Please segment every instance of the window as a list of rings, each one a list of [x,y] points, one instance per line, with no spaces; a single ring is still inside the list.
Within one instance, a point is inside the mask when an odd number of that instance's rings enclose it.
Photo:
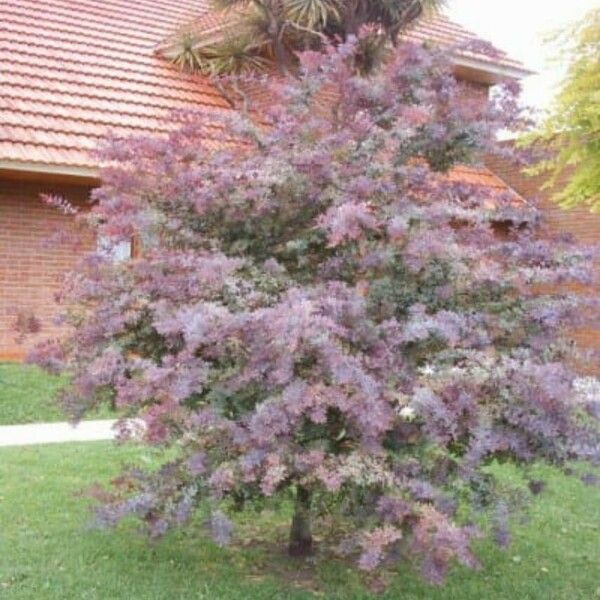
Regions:
[[[128,260],[132,257],[132,244],[131,240],[127,240],[115,242],[109,238],[99,237],[97,244],[97,249],[98,253],[115,262],[122,262]]]

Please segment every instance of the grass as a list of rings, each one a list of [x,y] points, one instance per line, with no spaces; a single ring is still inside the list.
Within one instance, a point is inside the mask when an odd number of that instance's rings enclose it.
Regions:
[[[56,395],[65,382],[61,377],[48,375],[36,367],[17,364],[5,363],[0,365],[0,425],[20,424],[25,423],[66,420],[55,400]]]
[[[600,597],[600,488],[587,487],[550,469],[538,469],[537,476],[544,475],[548,482],[547,492],[534,500],[529,523],[517,529],[513,546],[505,553],[486,542],[479,547],[486,568],[479,573],[455,568],[445,588],[432,588],[406,570],[400,570],[385,594],[376,597],[362,586],[355,568],[331,561],[318,567],[305,563],[290,563],[272,545],[252,543],[245,548],[218,549],[203,536],[200,525],[172,534],[155,546],[136,535],[136,524],[126,524],[111,532],[85,531],[88,514],[84,500],[75,493],[96,481],[105,481],[116,474],[122,461],[148,458],[142,449],[114,447],[110,442],[0,450],[0,599],[5,600],[40,598],[47,600],[175,600],[179,599],[242,600],[307,600],[324,597],[333,600],[366,600],[379,597],[385,600],[592,600]],[[261,531],[265,537],[284,535],[278,520],[264,516]],[[502,467],[502,478],[519,481],[517,471]]]
[[[62,421],[67,420],[56,400],[57,392],[66,384],[66,378],[49,375],[37,367],[12,363],[0,363],[0,425],[27,424],[25,423]],[[103,409],[88,416],[94,418],[111,417],[109,409]]]

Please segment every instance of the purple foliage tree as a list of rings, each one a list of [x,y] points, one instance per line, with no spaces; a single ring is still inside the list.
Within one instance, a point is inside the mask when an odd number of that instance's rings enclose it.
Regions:
[[[210,112],[181,116],[180,126],[167,138],[152,137],[112,142],[104,151],[107,167],[91,212],[79,216],[99,235],[116,243],[133,238],[142,250],[134,260],[118,263],[98,254],[89,255],[65,287],[62,298],[73,333],[64,342],[49,342],[35,350],[36,362],[74,375],[64,402],[75,418],[106,401],[145,421],[145,441],[169,449],[170,459],[157,471],[128,470],[98,510],[98,522],[113,525],[125,516],[138,515],[154,537],[188,521],[198,504],[211,508],[210,526],[218,543],[227,543],[233,533],[230,513],[269,498],[290,496],[295,504],[288,549],[293,556],[313,551],[312,529],[324,512],[335,515],[336,534],[322,543],[356,556],[361,569],[371,570],[396,557],[417,562],[428,580],[441,583],[452,561],[478,566],[470,545],[479,531],[456,516],[458,500],[494,511],[498,540],[505,544],[509,502],[496,494],[493,477],[482,468],[494,459],[561,463],[572,458],[600,461],[597,409],[575,400],[573,372],[564,360],[575,352],[562,333],[582,315],[581,299],[534,291],[534,284],[589,280],[589,251],[576,248],[566,239],[541,238],[536,208],[447,174],[456,163],[473,163],[494,150],[497,130],[521,125],[514,84],[503,85],[488,103],[470,96],[442,54],[404,43],[380,72],[364,79],[353,70],[355,44],[352,40],[324,53],[304,53],[298,77],[263,82],[271,102],[256,119],[251,114]]]

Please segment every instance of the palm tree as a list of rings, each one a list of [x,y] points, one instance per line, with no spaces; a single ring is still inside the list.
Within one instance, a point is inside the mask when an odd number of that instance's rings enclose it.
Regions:
[[[297,63],[296,53],[301,50],[321,48],[325,42],[345,41],[350,35],[355,35],[365,26],[370,26],[371,32],[365,41],[365,60],[362,69],[374,62],[388,43],[396,44],[399,33],[424,12],[439,9],[445,0],[213,0],[214,12],[199,19],[181,33],[167,54],[180,67],[215,75],[261,71],[267,71],[275,65],[281,72],[290,72]]]

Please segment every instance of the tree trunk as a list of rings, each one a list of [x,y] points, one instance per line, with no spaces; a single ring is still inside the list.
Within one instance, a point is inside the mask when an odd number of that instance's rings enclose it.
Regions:
[[[302,486],[297,486],[296,490],[295,509],[290,532],[288,552],[290,556],[297,557],[303,557],[310,556],[313,552],[313,543],[311,529],[311,509],[312,491]]]

